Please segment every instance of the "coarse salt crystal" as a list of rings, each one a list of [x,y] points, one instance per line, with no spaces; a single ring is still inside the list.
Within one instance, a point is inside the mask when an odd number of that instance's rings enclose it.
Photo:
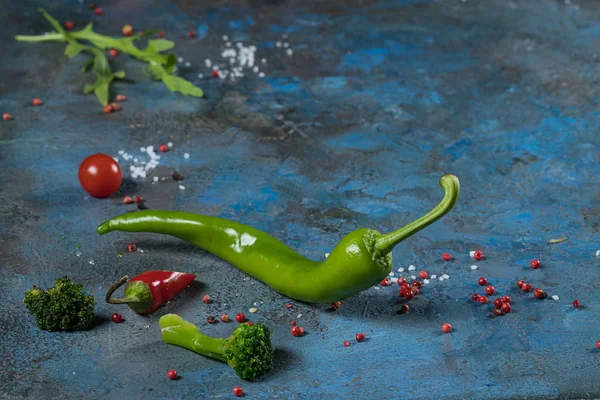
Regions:
[[[282,45],[283,44],[279,41],[276,42],[276,47],[281,47]]]
[[[290,47],[289,46],[289,43],[285,42],[284,44],[283,42],[283,47],[286,48]]]
[[[146,148],[144,147],[140,147],[140,151],[142,152],[146,152]]]
[[[154,182],[157,182],[159,179],[158,175],[157,177],[156,175],[153,179]]]
[[[113,157],[113,158],[118,164],[119,159],[117,157]]]
[[[261,61],[264,65],[265,64],[267,60],[264,58],[262,58]]]
[[[331,253],[325,253],[325,258],[327,258],[330,254]]]
[[[185,62],[185,67],[190,67],[191,66],[191,62]]]
[[[434,274],[432,276],[431,274],[431,279],[435,279],[438,277],[436,276],[438,275]]]
[[[380,290],[380,287],[378,286],[374,286],[375,291],[376,290]]]
[[[184,153],[184,159],[189,159],[190,157],[189,153]]]
[[[230,38],[226,35],[223,35],[222,38],[223,41],[226,41]]]
[[[123,155],[125,153],[124,150],[119,150],[118,153],[119,155]]]
[[[259,68],[260,67],[256,66],[253,68],[253,72],[258,73],[259,72]]]
[[[441,276],[445,279],[449,279],[451,277],[449,275],[445,274],[444,274]]]
[[[475,251],[470,251],[469,253],[470,257],[474,257]]]
[[[426,286],[428,284],[431,282],[427,279],[424,279],[423,282]]]
[[[391,282],[396,283],[397,283],[398,280],[399,279],[394,277],[390,279]]]
[[[263,77],[266,75],[262,72],[261,72],[257,75],[262,78]]]
[[[558,295],[553,295],[552,298],[554,300],[559,300],[560,299]]]
[[[181,190],[185,190],[186,189],[184,185],[179,185],[179,189]]]
[[[204,60],[206,67],[211,67],[212,65],[212,63],[210,59],[206,59]]]
[[[230,42],[226,42],[225,46],[227,47],[231,47],[232,45],[232,43]]]
[[[293,51],[292,49],[288,49],[286,52],[288,56],[292,56],[293,55]]]
[[[408,271],[412,271],[417,269],[416,268],[414,265],[410,265],[408,268]]]
[[[441,275],[439,278],[439,281],[444,281],[444,279]]]
[[[477,265],[471,265],[470,269],[473,270],[477,270],[478,269]]]
[[[259,310],[257,308],[253,307],[251,309],[250,307],[248,311],[251,313],[255,313]]]
[[[297,318],[301,318],[303,314],[302,313],[298,313],[297,316]]]
[[[600,250],[597,250],[596,252],[596,256],[599,257],[600,257]]]
[[[396,271],[400,272],[404,272],[404,268],[400,268]]]
[[[203,78],[203,74],[199,73],[201,74],[198,74],[198,78],[202,79]]]
[[[167,145],[170,149],[171,148],[173,147],[173,143],[172,142],[168,142]]]
[[[394,276],[395,275],[394,272],[390,272],[389,275],[390,276]]]
[[[411,279],[414,280],[416,279],[416,276],[415,275],[411,275]]]
[[[183,57],[178,57],[177,61],[180,63],[183,62],[184,58],[183,60]]]
[[[216,71],[217,70],[219,70],[219,66],[217,65],[215,65],[211,68]]]

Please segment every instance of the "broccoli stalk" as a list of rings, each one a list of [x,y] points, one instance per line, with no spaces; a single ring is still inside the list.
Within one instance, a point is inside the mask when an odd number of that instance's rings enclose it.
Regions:
[[[242,324],[237,327],[229,338],[225,339],[210,337],[200,333],[198,327],[175,314],[167,314],[160,318],[159,324],[162,337],[165,343],[179,346],[195,352],[227,363],[242,379],[253,380],[267,373],[272,370],[274,348],[271,343],[271,333],[265,325],[259,324],[252,325]]]
[[[54,288],[46,290],[41,289],[34,286],[31,290],[27,291],[23,300],[31,315],[35,316],[37,325],[41,329],[49,331],[71,331],[86,330],[92,328],[95,323],[95,314],[94,309],[95,301],[93,296],[87,295],[83,292],[83,285],[73,283],[68,277],[64,277],[57,280]]]

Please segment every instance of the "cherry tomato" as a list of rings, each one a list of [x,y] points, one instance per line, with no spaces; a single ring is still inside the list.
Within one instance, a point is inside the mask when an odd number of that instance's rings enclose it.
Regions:
[[[122,173],[119,164],[111,157],[105,154],[98,153],[90,156],[84,159],[79,168],[78,176],[81,186],[92,196],[101,198],[109,196],[120,188],[122,181]]]

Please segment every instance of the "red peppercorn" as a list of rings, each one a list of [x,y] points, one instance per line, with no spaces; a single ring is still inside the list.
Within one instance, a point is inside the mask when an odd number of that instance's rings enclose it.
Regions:
[[[141,196],[134,196],[134,202],[138,204],[143,202],[143,197]]]
[[[422,283],[419,281],[413,281],[412,284],[412,286],[416,288],[420,288],[422,287]]]
[[[443,253],[442,258],[446,261],[450,261],[452,258],[450,254],[451,253]]]
[[[160,30],[157,34],[158,37],[160,38],[164,38],[166,35],[164,30]]]
[[[332,303],[331,302],[331,307],[333,311],[337,311],[340,307],[341,305],[341,301],[336,302]]]
[[[499,316],[503,315],[503,313],[501,309],[500,308],[496,308],[492,311],[495,316]]]
[[[386,278],[383,278],[385,279],[381,281],[380,284],[382,286],[388,286],[389,284],[389,280],[387,276]]]
[[[600,350],[600,341],[599,339],[596,343],[596,347]]]
[[[245,315],[242,313],[237,313],[235,317],[236,322],[241,323],[245,321],[246,319]]]
[[[494,304],[493,302],[495,308],[500,309],[503,303],[502,304],[501,298],[498,298],[494,300]]]
[[[34,106],[38,106],[42,105],[42,100],[39,98],[35,98],[32,101],[32,103]]]
[[[524,280],[519,280],[516,284],[519,288],[523,288],[522,287],[525,282]]]
[[[114,111],[111,105],[112,104],[107,104],[107,105],[103,107],[103,109],[104,113],[109,114],[113,112]]]
[[[535,288],[533,292],[534,297],[538,299],[545,299],[547,296],[546,292],[543,289],[539,288]]]
[[[132,36],[133,32],[133,29],[131,25],[127,24],[122,27],[122,32],[124,36]]]
[[[485,291],[487,295],[493,295],[495,293],[495,289],[494,287],[490,285],[485,288]]]
[[[473,293],[471,297],[473,301],[478,301],[480,295],[477,293]]]
[[[478,302],[482,304],[487,304],[488,302],[488,297],[484,295],[480,295],[482,296],[480,296],[479,295]]]
[[[193,30],[189,30],[188,33],[188,37],[191,38],[195,38],[197,35],[195,31]]]
[[[426,271],[420,271],[419,273],[419,277],[422,279],[427,279],[429,275],[428,274]]]
[[[206,321],[210,324],[214,324],[216,322],[216,318],[214,316],[210,316],[210,315],[206,317]]]
[[[72,21],[68,20],[64,22],[64,26],[65,30],[69,30],[73,29],[74,25],[74,23]]]
[[[579,309],[580,304],[581,303],[577,300],[576,299],[573,303],[573,307],[577,309],[578,307]]]
[[[8,121],[12,119],[12,118],[11,114],[7,113],[4,113],[3,115],[3,119],[4,121]]]
[[[99,7],[97,7],[94,9],[94,13],[99,16],[103,14],[103,9]]]
[[[500,298],[500,299],[502,303],[509,303],[511,302],[511,298],[509,296],[505,295]]]
[[[168,371],[168,378],[172,380],[176,380],[178,377],[177,371],[172,369]]]
[[[415,295],[412,291],[409,291],[405,292],[405,293],[403,297],[407,300],[409,301],[415,297]]]
[[[135,252],[137,249],[136,245],[132,243],[129,243],[128,246],[128,251],[131,252]]]
[[[124,201],[124,204],[129,204],[133,202],[132,198],[130,196],[126,196],[123,201]]]
[[[478,284],[482,286],[485,286],[487,283],[487,279],[484,277],[480,277],[478,280]]]
[[[297,322],[294,320],[292,320],[291,325],[293,327],[297,326]]]
[[[121,314],[117,313],[114,313],[111,318],[114,323],[119,323],[123,322],[123,318]]]
[[[408,304],[402,304],[401,308],[400,309],[400,313],[404,314],[405,313],[409,312],[410,308]]]
[[[243,394],[243,389],[241,387],[237,386],[236,385],[233,389],[233,392],[236,397],[241,397]]]
[[[209,304],[211,301],[211,299],[209,295],[203,295],[201,299],[204,304]]]
[[[288,303],[287,304],[286,302],[285,307],[289,309],[292,307],[292,304]]]
[[[165,144],[161,144],[159,147],[160,152],[167,152],[169,149],[167,145]]]
[[[478,250],[474,252],[473,258],[478,261],[482,259],[483,259],[483,253],[480,251]]]
[[[118,94],[117,96],[116,94],[115,101],[120,102],[124,102],[126,100],[126,96],[122,94]]]
[[[511,305],[508,303],[503,303],[501,307],[501,311],[504,313],[510,313],[511,311]]]
[[[230,319],[228,315],[226,314],[222,314],[220,317],[221,322],[225,323],[230,322]]]
[[[541,264],[539,260],[535,259],[534,259],[530,261],[530,267],[534,269],[536,269],[540,268]]]
[[[532,288],[532,285],[528,283],[524,283],[521,288],[523,292],[530,292]]]
[[[293,326],[291,329],[291,332],[294,337],[299,337],[303,335],[303,328],[297,326]]]
[[[402,284],[407,282],[405,278],[403,277],[399,278],[398,279],[397,284],[400,286],[402,286]]]
[[[365,340],[366,336],[366,334],[364,333],[359,333],[355,335],[356,341],[359,342],[363,342]]]
[[[441,328],[444,333],[448,333],[452,331],[452,326],[448,323],[444,323]]]
[[[109,53],[111,57],[115,57],[119,55],[119,51],[115,49],[111,49],[110,48]]]
[[[344,341],[343,342],[343,346],[345,347],[349,347],[351,345],[350,342],[351,341],[346,340]]]
[[[217,70],[213,70],[212,73],[212,77],[217,78],[219,77],[219,71]]]

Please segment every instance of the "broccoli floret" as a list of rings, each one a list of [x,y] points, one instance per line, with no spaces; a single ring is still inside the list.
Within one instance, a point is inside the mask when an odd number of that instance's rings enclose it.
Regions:
[[[185,348],[206,356],[226,362],[230,367],[234,369],[237,375],[246,380],[254,380],[272,371],[274,349],[271,343],[271,332],[265,325],[261,324],[250,325],[246,324],[239,325],[228,339],[214,338],[201,334],[198,327],[174,314],[167,314],[160,318],[159,324],[164,342]]]
[[[68,277],[64,277],[57,280],[54,288],[46,290],[41,289],[34,286],[31,290],[27,291],[23,300],[27,307],[31,315],[35,315],[37,326],[41,329],[49,331],[71,331],[86,330],[92,328],[95,322],[95,313],[94,309],[95,301],[93,295],[86,295],[83,291],[83,285],[74,283]]]

